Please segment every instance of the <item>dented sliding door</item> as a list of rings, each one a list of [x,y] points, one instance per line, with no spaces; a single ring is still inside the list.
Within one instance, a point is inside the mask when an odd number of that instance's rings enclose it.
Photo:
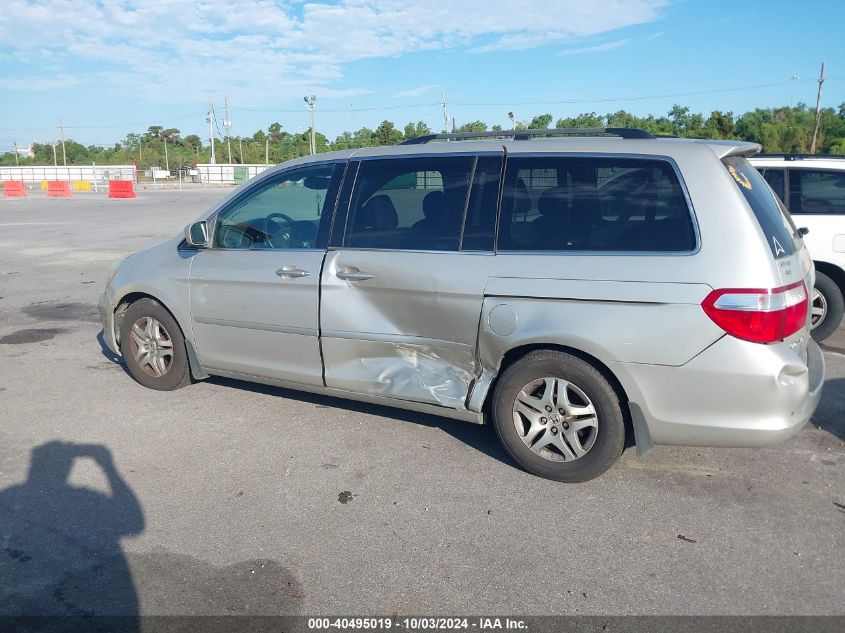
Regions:
[[[322,345],[326,386],[333,388],[435,404],[456,408],[464,408],[469,386],[479,373],[475,359],[475,348],[484,288],[491,262],[492,255],[461,253],[430,253],[399,251],[338,250],[329,252],[323,269],[321,312]]]

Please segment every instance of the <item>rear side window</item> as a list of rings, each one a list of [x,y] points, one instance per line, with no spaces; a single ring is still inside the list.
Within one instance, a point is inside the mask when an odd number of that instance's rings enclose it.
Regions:
[[[789,208],[792,213],[845,214],[845,171],[834,171],[799,169],[791,169],[789,179],[790,185]]]
[[[609,157],[546,156],[508,158],[497,248],[506,251],[629,251],[688,252],[696,247],[695,231],[689,207],[678,178],[670,163],[664,160]]]
[[[453,251],[458,250],[470,178],[474,161],[473,157],[436,156],[420,158],[367,160],[361,162],[350,207],[344,246],[362,248]]]
[[[796,230],[788,214],[780,201],[772,193],[763,177],[745,158],[733,156],[724,159],[724,163],[731,176],[751,208],[766,238],[771,251],[776,259],[794,254],[796,250],[794,236]]]
[[[760,170],[765,180],[782,201],[786,201],[785,182],[785,170],[778,168],[762,168]]]

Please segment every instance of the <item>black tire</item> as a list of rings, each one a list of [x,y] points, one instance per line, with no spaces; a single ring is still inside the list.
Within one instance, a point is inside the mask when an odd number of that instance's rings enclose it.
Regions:
[[[827,338],[835,332],[841,323],[845,309],[845,301],[841,290],[834,280],[822,273],[816,272],[815,289],[822,295],[827,307],[827,312],[821,321],[812,329],[811,334],[814,340],[820,342]]]
[[[529,353],[507,368],[497,382],[493,396],[492,409],[493,423],[500,441],[510,456],[528,472],[545,478],[568,483],[582,482],[598,477],[610,468],[623,452],[625,437],[625,419],[621,403],[617,392],[601,372],[589,363],[575,356],[555,350],[538,350]],[[561,378],[577,386],[589,399],[595,410],[598,423],[594,442],[586,454],[572,461],[553,461],[535,453],[525,443],[516,429],[513,410],[515,399],[521,389],[532,381],[546,377]]]
[[[152,299],[145,298],[132,303],[124,313],[120,329],[120,341],[121,351],[128,370],[138,383],[146,387],[157,390],[168,391],[178,389],[191,383],[190,370],[184,338],[179,325],[168,311],[160,304]],[[132,328],[135,323],[151,317],[160,323],[172,346],[172,358],[167,362],[166,369],[161,376],[151,375],[152,368],[145,369],[136,358],[137,345],[132,338]]]

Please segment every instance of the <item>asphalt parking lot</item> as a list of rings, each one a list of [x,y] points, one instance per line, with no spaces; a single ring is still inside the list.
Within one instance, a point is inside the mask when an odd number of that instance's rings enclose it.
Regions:
[[[221,379],[212,379],[175,392],[161,393],[139,387],[100,344],[96,304],[115,261],[178,232],[226,190],[141,191],[135,200],[107,200],[103,194],[78,194],[70,200],[45,198],[37,191],[25,199],[0,199],[0,569],[8,580],[0,583],[0,614],[35,608],[41,612],[84,614],[92,602],[98,613],[188,614],[808,614],[845,614],[845,333],[828,340],[827,380],[822,403],[812,423],[788,443],[760,450],[659,447],[640,459],[629,449],[614,468],[596,481],[566,487],[519,471],[500,448],[491,429],[423,415]]]

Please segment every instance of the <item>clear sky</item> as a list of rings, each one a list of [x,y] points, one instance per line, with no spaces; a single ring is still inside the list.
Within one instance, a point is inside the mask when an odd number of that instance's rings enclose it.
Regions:
[[[425,0],[334,0],[3,0],[0,12],[0,149],[57,139],[59,119],[65,123],[66,136],[87,144],[111,144],[154,123],[207,137],[206,110],[211,99],[221,120],[224,97],[228,97],[233,135],[248,135],[276,120],[293,133],[308,128],[303,95],[317,94],[317,128],[332,139],[341,132],[392,120],[399,126],[422,119],[434,129],[442,128],[441,92],[457,125],[475,119],[508,126],[508,110],[524,121],[547,111],[557,117],[589,111],[664,115],[677,102],[707,114],[714,109],[737,112],[801,101],[814,104],[820,61],[828,63],[822,104],[833,107],[845,101],[845,2],[834,0],[748,0],[741,2],[706,0]]]

